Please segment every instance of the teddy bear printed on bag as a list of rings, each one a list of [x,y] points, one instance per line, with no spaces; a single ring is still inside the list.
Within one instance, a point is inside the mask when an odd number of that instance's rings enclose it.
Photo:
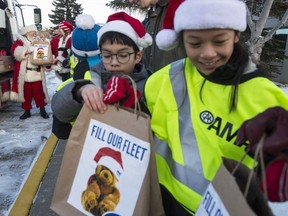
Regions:
[[[40,47],[37,49],[36,58],[39,59],[44,59],[45,56],[44,49]]]
[[[115,175],[111,171],[111,170],[104,166],[98,165],[94,174],[90,177],[88,181],[86,190],[83,191],[81,199],[81,202],[84,209],[89,212],[96,216],[102,216],[105,212],[110,211],[114,211],[120,199],[120,194],[119,190],[116,186],[117,179]]]
[[[120,192],[116,185],[118,180],[115,174],[106,166],[102,165],[103,161],[109,164],[109,168],[111,166],[111,162],[110,158],[107,162],[107,158],[101,161],[100,159],[104,156],[108,156],[121,163],[121,169],[123,169],[122,164],[121,157],[121,153],[109,148],[103,148],[99,150],[94,159],[98,164],[93,175],[91,175],[87,183],[87,187],[82,193],[81,199],[81,203],[84,209],[92,214],[96,216],[101,216],[107,212],[114,211],[116,208],[120,200]]]

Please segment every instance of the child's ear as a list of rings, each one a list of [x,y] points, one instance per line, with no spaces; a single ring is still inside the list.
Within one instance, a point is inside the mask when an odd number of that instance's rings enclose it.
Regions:
[[[240,32],[237,31],[235,35],[234,42],[234,43],[238,43],[240,39]]]
[[[143,55],[143,51],[139,51],[136,53],[135,60],[135,64],[137,64],[141,62]]]

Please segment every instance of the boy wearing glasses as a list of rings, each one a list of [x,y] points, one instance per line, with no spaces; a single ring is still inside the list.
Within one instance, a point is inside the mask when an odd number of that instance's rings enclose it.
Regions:
[[[141,62],[144,49],[152,44],[152,37],[146,32],[142,23],[138,20],[130,16],[124,12],[119,12],[109,16],[107,22],[97,33],[98,43],[102,58],[100,62],[91,68],[91,80],[78,80],[64,86],[60,91],[56,92],[52,99],[51,107],[54,115],[61,121],[68,122],[75,120],[84,103],[92,110],[98,113],[103,113],[106,109],[106,104],[119,102],[121,106],[133,107],[135,102],[135,97],[134,92],[128,80],[121,76],[128,75],[136,82],[137,88],[137,98],[140,99],[143,92],[145,82],[151,73],[147,71]]]

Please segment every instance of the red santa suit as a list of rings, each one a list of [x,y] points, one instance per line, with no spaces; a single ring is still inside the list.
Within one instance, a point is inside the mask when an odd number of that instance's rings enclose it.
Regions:
[[[65,39],[62,35],[59,39],[58,46],[58,51],[57,56],[55,56],[56,61],[57,59],[57,63],[51,67],[52,69],[57,71],[61,74],[62,73],[68,73],[70,72],[70,68],[63,68],[62,64],[65,59],[67,59],[71,51],[71,46],[72,42],[71,40],[72,32],[74,28],[72,24],[67,21],[64,21],[59,24],[59,28],[63,30],[65,33],[66,34]],[[66,50],[67,52],[63,51]]]
[[[15,60],[13,78],[12,85],[11,100],[22,102],[22,108],[25,110],[30,110],[32,107],[31,102],[32,104],[32,98],[34,98],[37,107],[44,107],[49,101],[49,96],[46,85],[45,73],[44,72],[44,67],[33,65],[30,61],[30,55],[33,54],[28,54],[31,50],[33,48],[31,42],[25,37],[20,34],[16,35],[17,39],[12,46],[11,51],[14,56]]]
[[[50,42],[51,48],[52,53],[54,58],[56,58],[58,55],[58,48],[60,37],[60,35],[56,35]]]

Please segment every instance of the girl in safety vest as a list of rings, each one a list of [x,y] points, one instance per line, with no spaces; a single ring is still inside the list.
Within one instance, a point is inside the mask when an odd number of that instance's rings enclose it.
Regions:
[[[262,71],[251,61],[246,50],[240,46],[240,33],[246,29],[247,24],[246,17],[247,13],[245,3],[239,0],[176,0],[171,2],[169,6],[171,11],[163,21],[163,30],[159,32],[156,38],[157,45],[164,50],[174,49],[179,41],[183,41],[187,57],[174,62],[152,74],[147,80],[144,93],[147,105],[151,115],[151,125],[154,135],[157,169],[159,181],[161,188],[164,207],[166,215],[194,215],[201,201],[203,195],[208,185],[213,179],[222,162],[222,157],[239,161],[245,152],[247,144],[235,145],[237,132],[242,123],[270,107],[280,106],[288,110],[288,98],[282,90],[264,76]],[[253,158],[247,156],[243,162],[249,168],[253,168]]]

